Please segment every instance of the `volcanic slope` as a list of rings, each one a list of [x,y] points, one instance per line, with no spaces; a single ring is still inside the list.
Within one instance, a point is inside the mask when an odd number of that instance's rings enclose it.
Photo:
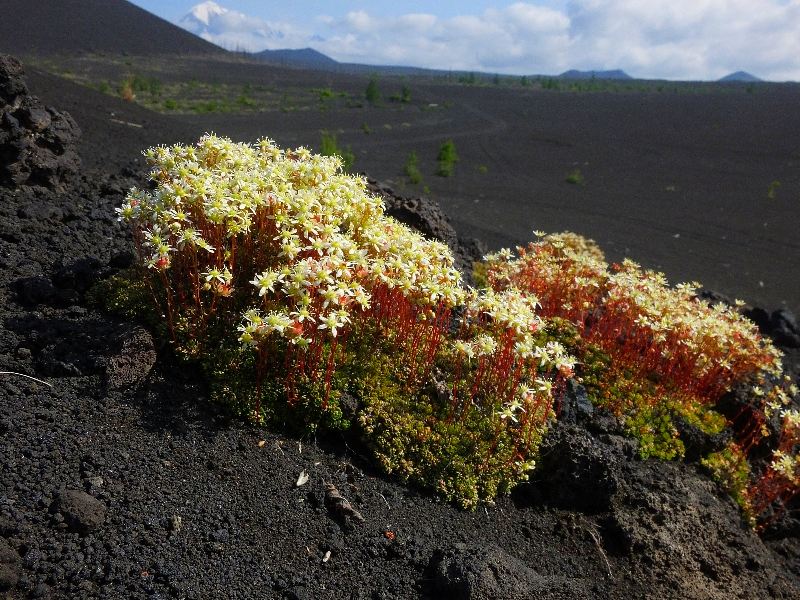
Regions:
[[[139,55],[170,54],[226,54],[222,49],[124,0],[37,0],[33,2],[22,0],[3,0],[0,22],[0,51],[21,55],[47,55],[81,53],[126,53]]]

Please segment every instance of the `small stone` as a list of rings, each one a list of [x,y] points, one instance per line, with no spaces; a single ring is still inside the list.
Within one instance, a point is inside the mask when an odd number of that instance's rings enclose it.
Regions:
[[[122,333],[117,339],[112,342],[114,348],[106,366],[105,381],[108,391],[116,391],[138,387],[148,376],[157,359],[157,354],[152,336],[148,331],[140,327],[135,327]]]
[[[70,530],[85,533],[95,530],[102,525],[105,520],[107,510],[105,504],[85,492],[78,490],[65,490],[58,496],[53,505],[54,512],[63,515],[65,522]]]
[[[23,113],[29,127],[34,131],[39,132],[43,131],[50,126],[52,120],[50,114],[45,110],[41,108],[29,108]]]
[[[169,526],[170,530],[175,533],[179,533],[182,527],[182,517],[178,515],[173,515],[170,519]]]
[[[224,543],[228,542],[229,538],[229,532],[226,528],[222,528],[212,533],[211,538],[213,542],[220,543]]]
[[[20,576],[21,560],[19,555],[8,543],[5,539],[0,538],[0,593],[9,590],[16,586]]]

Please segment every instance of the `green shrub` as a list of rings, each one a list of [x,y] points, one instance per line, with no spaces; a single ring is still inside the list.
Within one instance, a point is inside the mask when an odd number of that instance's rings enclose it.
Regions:
[[[721,451],[712,453],[700,460],[701,464],[708,470],[711,475],[731,496],[749,518],[752,524],[755,524],[751,506],[748,496],[748,490],[751,474],[750,466],[744,454],[736,443],[731,443]]]
[[[440,147],[437,157],[437,163],[438,165],[436,174],[443,177],[449,177],[453,175],[454,171],[455,163],[459,161],[454,142],[451,140],[446,140]]]
[[[767,194],[767,198],[771,200],[775,199],[777,190],[781,187],[781,182],[777,180],[774,180],[769,184]]]
[[[421,183],[422,179],[422,175],[418,167],[418,160],[416,152],[412,151],[408,156],[404,168],[404,174],[408,177],[410,182],[415,185]]]
[[[378,83],[377,76],[373,75],[370,79],[367,85],[365,92],[365,98],[370,104],[375,105],[380,102],[381,96],[379,89]]]
[[[134,93],[139,92],[139,93],[146,92],[152,96],[156,96],[160,94],[162,88],[162,84],[160,80],[154,77],[146,77],[137,74],[130,77],[123,83],[127,83],[130,86]]]
[[[245,94],[242,94],[237,98],[236,103],[239,107],[246,108],[253,108],[257,106],[257,102],[249,96]]]
[[[566,182],[575,185],[584,185],[584,177],[580,170],[576,168],[569,173],[565,179]]]
[[[329,88],[317,88],[312,90],[313,93],[316,93],[320,102],[323,103],[328,100],[334,98],[336,95],[332,89],[328,87]]]
[[[477,79],[475,73],[471,72],[470,73],[459,76],[458,81],[463,84],[468,85],[474,85],[477,83]]]

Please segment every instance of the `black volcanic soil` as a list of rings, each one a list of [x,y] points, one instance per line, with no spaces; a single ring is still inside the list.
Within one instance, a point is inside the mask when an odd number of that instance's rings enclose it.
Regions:
[[[0,592],[11,598],[682,598],[796,598],[800,592],[800,524],[792,513],[760,538],[742,523],[734,503],[694,464],[637,460],[634,445],[600,412],[576,423],[563,418],[547,440],[537,472],[510,496],[470,514],[378,474],[354,440],[338,437],[299,440],[242,424],[211,403],[197,375],[178,364],[141,327],[98,312],[85,298],[90,285],[129,263],[131,246],[112,210],[143,176],[135,155],[146,145],[192,139],[208,128],[243,140],[269,134],[283,144],[317,144],[319,129],[342,127],[341,141],[357,150],[359,167],[380,179],[398,179],[406,152],[417,147],[421,158],[435,151],[442,137],[454,137],[462,160],[452,181],[425,176],[461,236],[478,236],[493,246],[523,241],[528,228],[573,229],[593,236],[609,251],[627,254],[682,278],[708,281],[718,291],[772,307],[798,307],[796,206],[798,122],[791,92],[778,88],[759,95],[692,96],[517,94],[504,90],[422,87],[414,93],[429,104],[458,95],[450,109],[394,111],[388,108],[207,117],[158,115],[43,73],[31,73],[29,86],[48,103],[71,113],[84,132],[78,151],[85,165],[81,174],[63,181],[63,191],[24,187],[0,188],[0,370],[25,373],[47,381],[52,387],[14,375],[0,375]],[[364,517],[363,523],[336,512],[326,500],[323,482],[332,482]],[[576,162],[587,179],[583,188],[562,181]],[[381,131],[367,136],[356,131],[362,121],[374,119]],[[766,187],[775,178],[783,183],[775,199],[765,199]],[[323,76],[287,73],[292,85],[319,79]],[[720,270],[721,259],[730,260],[735,274]],[[311,475],[307,484],[295,486],[301,470]]]

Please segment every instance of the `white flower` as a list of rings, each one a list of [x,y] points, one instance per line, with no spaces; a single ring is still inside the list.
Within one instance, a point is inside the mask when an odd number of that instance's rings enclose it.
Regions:
[[[258,296],[263,296],[268,292],[273,292],[275,284],[284,280],[284,275],[276,271],[265,271],[255,276],[256,277],[249,282],[259,289]]]

